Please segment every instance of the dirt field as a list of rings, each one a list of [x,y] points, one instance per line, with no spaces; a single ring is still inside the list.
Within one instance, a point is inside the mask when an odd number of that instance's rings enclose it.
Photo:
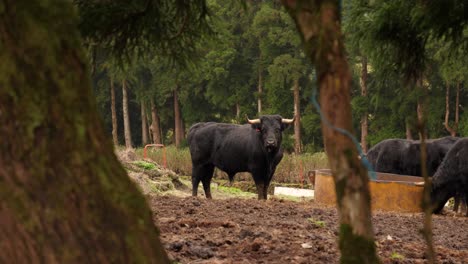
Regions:
[[[258,201],[254,198],[230,198],[214,193],[215,200],[207,200],[202,197],[196,198],[184,195],[151,196],[150,203],[155,215],[155,222],[160,228],[162,240],[170,257],[177,263],[337,263],[339,259],[337,244],[337,214],[335,209],[321,206],[311,201],[297,202],[270,197],[268,201]],[[378,253],[384,263],[425,263],[424,243],[418,230],[422,227],[422,214],[402,214],[383,212],[376,212],[373,217]],[[439,263],[468,263],[468,218],[450,215],[434,216],[434,239]]]

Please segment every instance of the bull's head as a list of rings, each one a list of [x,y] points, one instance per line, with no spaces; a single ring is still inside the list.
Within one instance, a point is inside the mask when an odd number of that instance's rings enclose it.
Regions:
[[[282,139],[282,131],[288,127],[289,125],[293,123],[295,118],[291,119],[285,119],[278,115],[265,115],[257,119],[247,119],[249,124],[251,124],[253,129],[255,129],[261,138],[264,146],[268,152],[276,151],[280,147]]]

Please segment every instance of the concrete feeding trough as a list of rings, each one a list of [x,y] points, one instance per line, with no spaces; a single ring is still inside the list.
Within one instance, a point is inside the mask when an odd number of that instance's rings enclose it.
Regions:
[[[274,195],[285,195],[297,197],[314,197],[314,190],[306,189],[295,188],[287,187],[275,186],[274,191]]]
[[[370,180],[369,185],[372,202],[372,209],[388,211],[415,212],[420,212],[422,211],[420,206],[423,195],[423,186],[416,184],[422,181],[421,177],[384,173],[377,173],[377,180]],[[336,203],[335,187],[333,178],[331,172],[328,168],[327,170],[315,170],[315,202],[331,205],[335,205]]]

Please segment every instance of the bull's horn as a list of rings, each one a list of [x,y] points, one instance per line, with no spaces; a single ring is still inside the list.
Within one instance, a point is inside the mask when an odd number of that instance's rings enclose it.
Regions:
[[[424,181],[420,181],[422,182],[415,182],[415,185],[418,186],[424,186]]]
[[[246,118],[248,122],[248,123],[253,124],[260,124],[261,123],[260,119],[254,119],[250,120],[246,114]]]
[[[290,124],[294,122],[295,118],[295,115],[292,119],[288,119],[282,118],[282,123],[286,124]]]

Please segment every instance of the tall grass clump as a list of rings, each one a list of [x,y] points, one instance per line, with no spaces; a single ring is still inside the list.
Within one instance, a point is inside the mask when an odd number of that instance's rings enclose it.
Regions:
[[[162,166],[164,162],[164,151],[166,154],[166,164],[168,169],[172,170],[177,173],[183,175],[191,175],[192,168],[191,161],[190,153],[188,148],[179,148],[179,149],[174,146],[168,146],[164,149],[160,148],[154,148],[152,147],[147,149],[147,157],[153,160]],[[144,156],[143,155],[144,148],[136,149],[136,153],[140,156]]]

